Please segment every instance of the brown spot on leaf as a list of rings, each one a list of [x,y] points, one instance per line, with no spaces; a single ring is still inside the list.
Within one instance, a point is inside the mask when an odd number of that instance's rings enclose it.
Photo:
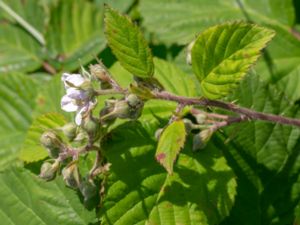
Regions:
[[[165,158],[166,157],[165,153],[161,153],[156,156],[157,161],[159,161],[159,162]]]

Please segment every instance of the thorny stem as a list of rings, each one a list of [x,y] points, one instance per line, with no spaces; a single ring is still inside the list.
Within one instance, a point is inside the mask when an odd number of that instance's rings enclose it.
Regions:
[[[179,103],[186,105],[196,105],[203,106],[207,107],[208,106],[220,108],[246,116],[249,120],[259,120],[289,125],[296,126],[300,127],[300,120],[277,115],[259,112],[230,103],[220,101],[216,100],[211,100],[203,97],[199,98],[184,97],[182,96],[175,95],[165,91],[161,92],[154,92],[153,95],[154,95],[156,99],[171,101]]]

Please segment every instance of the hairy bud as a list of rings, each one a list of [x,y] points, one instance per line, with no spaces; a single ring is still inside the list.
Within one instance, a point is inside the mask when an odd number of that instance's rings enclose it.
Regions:
[[[39,177],[47,181],[50,181],[54,179],[56,175],[56,173],[59,167],[59,163],[57,162],[56,162],[53,164],[52,164],[48,162],[44,162],[41,167],[41,168],[40,172]]]
[[[155,135],[154,135],[156,140],[160,140],[159,139],[163,131],[163,128],[160,128],[156,130]]]
[[[62,130],[64,134],[70,141],[74,140],[77,135],[77,132],[78,128],[76,124],[72,123],[69,123],[67,124],[62,127]]]
[[[98,133],[99,135],[100,129],[101,128],[100,121],[98,119],[91,116],[89,116],[85,118],[83,124],[82,123],[82,128],[92,137],[96,137],[97,135]]]
[[[207,115],[204,113],[200,113],[196,115],[195,116],[196,120],[198,124],[204,124],[207,118]]]
[[[67,186],[71,188],[76,189],[79,187],[81,178],[80,175],[78,167],[76,163],[72,162],[71,164],[65,167],[62,171],[62,175],[65,182]]]
[[[192,63],[192,59],[191,52],[193,47],[195,43],[195,40],[193,41],[188,45],[187,50],[186,60],[187,64],[191,65]]]
[[[61,152],[63,147],[63,143],[60,137],[53,132],[49,131],[43,133],[40,139],[41,144],[46,148],[48,152],[50,157],[52,158],[56,158],[58,157],[60,152]]]
[[[135,95],[134,94],[130,94],[123,100],[116,101],[118,100],[109,101],[101,112],[102,119],[103,121],[107,121],[112,120],[116,118],[127,119],[125,118],[132,119],[136,119],[141,115],[143,107],[144,104],[142,100]]]
[[[186,132],[187,134],[191,132],[193,128],[193,124],[192,121],[191,121],[188,119],[184,118],[183,120],[185,127]]]
[[[197,151],[205,148],[206,145],[210,139],[213,133],[214,132],[210,129],[206,129],[204,130],[203,130],[199,133],[194,136],[193,141],[193,151]]]

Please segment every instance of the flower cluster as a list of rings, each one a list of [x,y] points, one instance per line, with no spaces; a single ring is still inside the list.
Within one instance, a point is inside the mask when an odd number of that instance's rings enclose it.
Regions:
[[[62,81],[64,82],[64,86],[66,90],[66,95],[63,96],[61,100],[61,107],[64,111],[69,112],[77,112],[76,114],[75,121],[77,125],[81,125],[83,117],[92,109],[93,109],[97,102],[94,96],[93,89],[91,83],[91,79],[87,78],[80,74],[72,74],[64,73],[62,76]]]

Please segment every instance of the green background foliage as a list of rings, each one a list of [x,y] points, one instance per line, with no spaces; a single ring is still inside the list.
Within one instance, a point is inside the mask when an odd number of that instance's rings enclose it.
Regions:
[[[202,93],[211,98],[220,98],[259,111],[299,118],[300,82],[300,4],[295,0],[187,0],[26,0],[0,0],[0,207],[0,223],[13,225],[28,224],[149,224],[174,225],[179,224],[228,225],[239,224],[260,225],[283,225],[300,223],[300,153],[300,128],[262,122],[247,122],[231,126],[216,134],[201,152],[192,153],[192,139],[188,136],[183,149],[176,145],[171,161],[179,154],[175,165],[163,163],[172,174],[168,173],[155,159],[157,143],[153,135],[157,129],[164,127],[175,108],[175,104],[154,100],[148,101],[138,121],[122,121],[115,126],[104,146],[107,159],[111,166],[101,207],[90,210],[85,209],[79,194],[65,186],[60,176],[50,183],[38,179],[39,167],[47,152],[39,146],[39,137],[46,129],[61,126],[67,121],[72,121],[74,117],[60,110],[60,100],[64,93],[60,77],[63,72],[77,72],[80,66],[95,62],[95,56],[101,58],[114,77],[122,86],[127,87],[135,75],[143,78],[153,76],[170,92],[185,96],[198,96]],[[207,83],[217,85],[207,72],[213,68],[222,75],[232,74],[236,76],[224,84],[217,94],[204,87]],[[224,32],[223,39],[213,39],[209,48],[200,48],[208,42],[207,37],[233,23],[237,25],[232,32]],[[191,51],[196,62],[191,67],[185,63],[187,45],[195,39],[197,46]],[[35,34],[24,27],[20,21],[4,10],[3,2],[35,29]],[[234,52],[254,57],[230,60],[222,54],[225,47]],[[104,8],[104,3],[132,18],[132,23],[127,20],[123,23],[118,14]],[[242,35],[232,46],[225,46],[222,42],[234,34]],[[246,26],[249,36],[239,33],[240,26]],[[266,49],[262,50],[275,31],[275,36]],[[105,11],[108,26],[104,34],[104,17]],[[201,62],[196,59],[206,53],[208,57]],[[244,22],[253,22],[259,25],[244,25]],[[221,23],[225,25],[205,30]],[[174,145],[166,140],[165,145]],[[256,65],[252,65],[261,54]],[[241,38],[247,45],[242,46]]]

